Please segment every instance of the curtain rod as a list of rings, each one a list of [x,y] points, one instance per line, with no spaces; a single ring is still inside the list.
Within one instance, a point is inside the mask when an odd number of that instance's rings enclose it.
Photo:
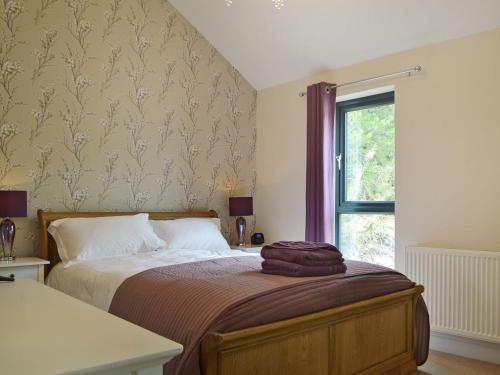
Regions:
[[[420,72],[423,68],[419,65],[412,68],[400,71],[382,75],[376,76],[355,81],[332,85],[326,88],[326,92],[329,93],[332,89],[337,88],[349,86],[358,84],[368,82],[384,79],[401,75],[406,75],[409,77],[414,73]],[[307,92],[299,92],[299,97],[303,97],[307,96]]]

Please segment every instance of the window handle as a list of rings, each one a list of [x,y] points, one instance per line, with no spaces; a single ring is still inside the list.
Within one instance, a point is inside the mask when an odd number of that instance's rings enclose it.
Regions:
[[[335,159],[336,159],[338,166],[338,167],[339,172],[342,168],[342,163],[341,165],[342,159],[342,154],[338,154],[340,155],[337,155]]]

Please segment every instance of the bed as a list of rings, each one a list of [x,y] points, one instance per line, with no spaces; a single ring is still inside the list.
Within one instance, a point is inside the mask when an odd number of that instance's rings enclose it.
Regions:
[[[194,351],[202,373],[206,375],[245,374],[408,374],[416,372],[417,361],[425,361],[428,348],[428,326],[425,322],[426,311],[420,296],[424,287],[410,283],[401,290],[352,302],[347,294],[343,299],[350,302],[329,308],[320,307],[322,300],[313,300],[304,313],[272,321],[254,319],[253,324],[238,323],[236,318],[248,316],[248,309],[232,309],[231,324],[212,325],[201,335]],[[237,252],[238,257],[225,253],[190,258],[190,254],[178,254],[181,263],[172,268],[169,264],[180,262],[154,254],[143,255],[139,258],[134,258],[135,267],[125,266],[128,272],[109,272],[110,267],[121,268],[120,263],[73,266],[61,272],[60,260],[56,246],[47,229],[52,221],[64,218],[117,216],[133,214],[129,212],[45,212],[39,209],[38,214],[40,234],[40,256],[50,262],[46,269],[46,276],[54,269],[49,278],[56,288],[94,305],[161,334],[161,323],[142,320],[145,314],[137,312],[161,293],[142,293],[137,296],[137,307],[129,308],[135,299],[121,297],[127,286],[131,290],[137,289],[141,283],[150,289],[154,288],[153,280],[159,275],[163,276],[162,282],[170,286],[176,284],[175,273],[183,274],[191,272],[202,274],[208,267],[212,267],[206,274],[214,274],[214,269],[229,265],[234,270],[240,265],[244,271],[231,275],[233,284],[245,279],[265,285],[276,283],[277,278],[261,279],[259,272],[248,272],[247,264],[254,265],[259,261],[256,256]],[[296,293],[298,298],[327,283],[323,279],[307,282],[289,281],[282,278],[283,285],[280,290]],[[167,220],[190,217],[214,218],[218,215],[214,211],[198,212],[149,212],[149,220]],[[268,306],[260,312],[264,317],[274,301],[264,294],[255,294],[243,305]],[[373,272],[372,280],[380,279],[382,274]],[[344,280],[330,279],[329,284],[340,283]],[[159,311],[147,311],[147,315],[159,315]],[[364,268],[353,263],[352,268]],[[355,274],[351,280],[358,280]],[[289,302],[294,295],[288,295]],[[201,312],[204,306],[198,306]]]

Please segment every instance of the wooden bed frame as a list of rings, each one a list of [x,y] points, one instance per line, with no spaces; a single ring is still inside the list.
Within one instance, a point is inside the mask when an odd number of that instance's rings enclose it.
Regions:
[[[210,332],[203,340],[201,346],[201,363],[204,375],[308,375],[389,374],[412,374],[416,372],[415,352],[416,346],[416,329],[415,324],[416,302],[423,290],[422,285],[410,289],[294,318],[227,333]],[[39,209],[38,214],[40,233],[40,257],[51,262],[46,268],[46,276],[54,265],[60,262],[55,243],[47,231],[50,222],[64,218],[118,216],[134,214],[129,212],[45,212]],[[214,210],[200,212],[150,212],[150,220],[165,220],[189,217],[199,217],[214,218],[218,215]]]

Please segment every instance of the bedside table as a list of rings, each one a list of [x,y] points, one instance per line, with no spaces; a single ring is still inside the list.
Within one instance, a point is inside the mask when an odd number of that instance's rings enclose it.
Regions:
[[[261,245],[246,245],[242,246],[232,245],[230,249],[237,250],[249,253],[260,253],[262,248],[264,245],[265,244]]]
[[[9,276],[14,273],[16,279],[31,279],[39,282],[44,283],[44,265],[49,264],[49,261],[34,257],[19,257],[12,261],[0,261],[0,276]]]

